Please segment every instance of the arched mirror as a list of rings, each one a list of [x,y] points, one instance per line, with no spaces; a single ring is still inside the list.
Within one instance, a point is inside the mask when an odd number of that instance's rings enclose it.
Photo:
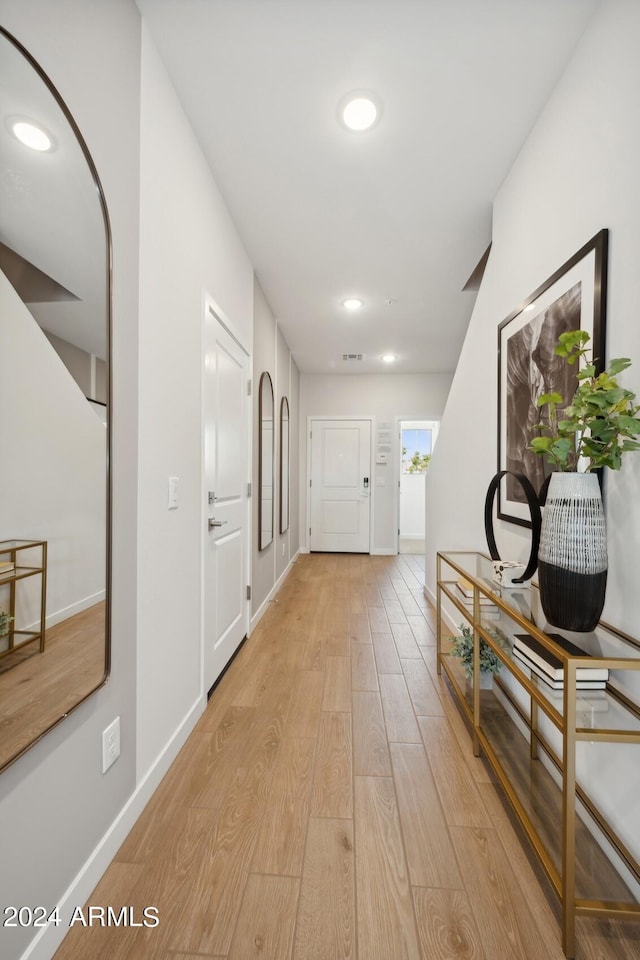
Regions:
[[[288,399],[283,395],[280,406],[280,461],[279,465],[280,483],[280,497],[279,510],[280,534],[285,533],[289,526],[289,468],[290,446],[290,420]]]
[[[104,683],[109,670],[109,475],[110,234],[104,197],[89,152],[66,106],[39,66],[15,39],[0,27],[0,355],[3,361],[0,391],[2,466],[0,473],[0,770],[9,764]]]
[[[259,392],[259,527],[260,534],[259,545],[261,551],[273,541],[274,513],[273,477],[274,469],[274,396],[272,382],[268,372],[263,372],[260,379]]]

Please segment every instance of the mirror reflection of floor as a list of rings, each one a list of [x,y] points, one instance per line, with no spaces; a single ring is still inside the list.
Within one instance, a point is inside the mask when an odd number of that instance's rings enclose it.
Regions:
[[[28,657],[0,675],[0,769],[101,683],[104,672],[105,656],[105,603],[101,602],[47,629],[44,652]],[[25,720],[25,690],[29,691],[29,709]]]
[[[0,676],[31,657],[39,654],[39,639],[28,643],[24,643],[15,648],[11,651],[3,654],[0,658]]]

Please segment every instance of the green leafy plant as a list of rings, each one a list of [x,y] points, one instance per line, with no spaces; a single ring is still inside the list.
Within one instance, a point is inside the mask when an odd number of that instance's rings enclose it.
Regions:
[[[558,418],[558,408],[564,407],[564,398],[557,392],[544,394],[537,399],[538,407],[547,407],[548,422],[537,427],[546,434],[532,440],[530,448],[537,454],[546,456],[561,471],[578,470],[580,458],[588,459],[587,471],[604,467],[619,470],[623,453],[640,449],[640,443],[634,438],[640,435],[640,418],[636,417],[640,407],[635,402],[635,393],[620,386],[616,376],[632,364],[628,358],[613,359],[606,370],[597,375],[594,360],[588,360],[590,336],[585,330],[562,333],[555,348],[556,355],[565,359],[568,365],[572,365],[584,360],[584,365],[577,374],[578,386],[570,404],[565,409],[562,418]]]
[[[404,447],[402,451],[403,454],[404,472],[409,474],[424,473],[429,467],[431,459],[431,454],[420,454],[417,450],[413,455],[409,461],[406,457],[408,451]]]
[[[449,637],[451,644],[451,654],[461,659],[467,678],[473,677],[473,631],[469,626],[460,624],[460,634],[454,637]],[[497,674],[501,666],[501,661],[488,644],[481,637],[479,651],[481,672]]]
[[[10,623],[15,619],[10,616],[4,611],[0,611],[0,636],[3,636],[8,633]]]

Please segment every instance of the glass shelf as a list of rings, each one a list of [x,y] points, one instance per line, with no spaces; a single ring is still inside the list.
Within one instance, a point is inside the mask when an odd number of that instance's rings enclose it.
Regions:
[[[640,713],[636,672],[640,670],[640,643],[604,622],[589,634],[560,630],[546,623],[536,585],[504,588],[494,581],[491,558],[476,551],[438,553],[437,608],[438,672],[444,671],[472,728],[475,755],[485,754],[504,789],[562,903],[563,945],[567,956],[573,956],[576,915],[594,915],[640,919],[640,904],[633,890],[640,890],[640,864],[610,823],[614,812],[589,774],[602,768],[602,749],[606,751],[608,769],[619,764],[618,777],[622,783],[629,761],[637,763],[640,740]],[[554,689],[513,653],[516,634],[529,634],[561,662],[563,686],[579,667],[606,668],[609,676],[603,689]],[[460,630],[443,627],[445,617],[448,625],[470,626],[477,641],[487,642],[502,663],[490,690],[476,689],[466,677],[460,658],[452,655],[448,638]],[[584,652],[584,657],[568,653],[550,634],[569,640]],[[590,782],[592,797],[584,785]]]
[[[580,732],[617,730],[640,736],[640,710],[633,700],[633,688],[627,673],[640,670],[640,647],[636,641],[606,624],[601,624],[591,633],[574,633],[549,625],[545,620],[536,586],[515,589],[501,587],[491,579],[492,567],[489,557],[478,553],[445,553],[440,555],[449,567],[445,580],[440,581],[440,590],[469,623],[473,624],[473,603],[463,601],[458,585],[461,576],[478,589],[478,596],[490,601],[490,606],[480,603],[477,624],[484,638],[507,663],[512,673],[521,683],[523,676],[529,685],[522,684],[560,727],[564,708],[562,691],[553,689],[512,652],[516,634],[528,633],[547,645],[564,664],[575,659],[550,640],[549,634],[561,635],[586,652],[589,658],[581,666],[609,668],[609,679],[605,690],[577,690],[579,704],[576,711],[576,725]],[[583,722],[588,714],[588,722]]]

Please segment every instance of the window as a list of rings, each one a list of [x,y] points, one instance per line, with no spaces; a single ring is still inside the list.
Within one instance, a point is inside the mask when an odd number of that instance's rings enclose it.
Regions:
[[[424,473],[428,468],[431,458],[433,439],[432,429],[414,428],[402,428],[402,474],[409,474]]]

